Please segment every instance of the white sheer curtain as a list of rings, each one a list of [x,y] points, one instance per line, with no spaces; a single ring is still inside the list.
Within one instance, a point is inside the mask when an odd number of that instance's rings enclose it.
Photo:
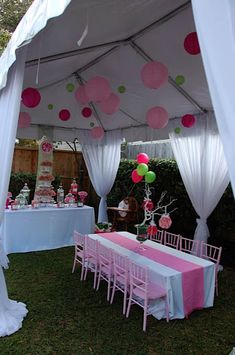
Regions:
[[[1,114],[0,129],[0,164],[1,168],[0,189],[0,336],[10,335],[22,327],[22,321],[28,312],[25,305],[23,303],[14,301],[9,299],[3,272],[2,267],[7,268],[8,264],[8,259],[3,249],[2,238],[2,229],[1,227],[4,216],[5,203],[7,194],[10,175],[15,141],[20,105],[20,100],[24,75],[25,49],[21,49],[21,53],[19,53],[17,62],[14,65],[10,70],[8,77],[8,86],[2,90],[0,94],[0,110]]]
[[[121,135],[120,131],[115,131],[111,132],[106,132],[105,137],[100,141],[96,141],[90,138],[89,132],[84,132],[79,135],[79,140],[82,144],[82,149],[83,155],[88,171],[89,176],[93,186],[96,192],[101,199],[99,205],[98,222],[103,222],[108,221],[107,212],[107,204],[106,200],[107,196],[111,189],[115,180],[120,161],[121,141]]]
[[[209,88],[218,126],[219,131],[223,145],[225,155],[227,162],[234,195],[235,195],[235,168],[234,149],[235,127],[235,105],[234,94],[235,72],[234,68],[235,58],[235,0],[204,0],[200,1],[196,0],[192,0],[192,5],[193,13],[201,50],[202,58]]]
[[[181,176],[190,199],[195,210],[200,218],[197,221],[197,227],[195,232],[194,239],[199,240],[207,241],[209,234],[207,223],[207,219],[216,206],[229,182],[228,172],[222,146],[219,135],[217,131],[215,118],[213,113],[208,113],[197,117],[197,121],[194,127],[188,128],[182,128],[181,133],[177,134],[173,132],[169,134],[174,154]]]

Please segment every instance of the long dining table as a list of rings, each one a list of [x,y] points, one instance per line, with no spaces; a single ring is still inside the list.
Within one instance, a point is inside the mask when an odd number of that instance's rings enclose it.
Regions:
[[[136,235],[126,232],[114,232],[110,233],[89,234],[90,237],[97,240],[104,245],[127,257],[133,261],[149,268],[149,277],[151,281],[157,283],[167,290],[169,306],[170,319],[181,319],[189,315],[192,311],[213,306],[214,298],[215,276],[215,264],[210,261],[166,246],[149,240],[145,241],[143,245],[144,249],[140,248],[140,244],[136,239]],[[151,301],[149,309],[150,314],[159,319],[166,318],[164,301],[160,299]]]

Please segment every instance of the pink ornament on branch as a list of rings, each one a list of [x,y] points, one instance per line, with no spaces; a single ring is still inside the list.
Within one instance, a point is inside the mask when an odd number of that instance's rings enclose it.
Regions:
[[[169,215],[170,214],[163,214],[160,218],[158,223],[161,228],[164,229],[169,229],[172,223],[172,221]]]

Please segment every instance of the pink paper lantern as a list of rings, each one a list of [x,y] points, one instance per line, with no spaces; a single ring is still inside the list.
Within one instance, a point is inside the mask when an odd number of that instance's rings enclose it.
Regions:
[[[84,107],[82,110],[82,114],[84,118],[89,118],[92,114],[92,110],[88,107]]]
[[[131,177],[133,182],[136,183],[140,182],[143,178],[143,176],[139,176],[136,169],[132,171]]]
[[[141,78],[145,86],[152,89],[157,89],[166,83],[168,79],[168,70],[166,66],[162,63],[155,61],[151,61],[144,65],[141,71]]]
[[[21,128],[25,128],[29,127],[31,122],[31,118],[29,114],[25,112],[20,112],[18,122],[18,127]]]
[[[89,102],[89,98],[87,97],[85,89],[85,85],[81,85],[75,92],[75,96],[76,100],[80,102],[82,104],[87,104]]]
[[[196,55],[200,53],[200,48],[198,40],[197,33],[195,32],[191,32],[185,37],[184,44],[184,48],[188,53],[192,55]]]
[[[105,78],[97,76],[95,76],[88,81],[85,87],[85,90],[86,94],[90,101],[96,102],[100,102],[105,100],[108,99],[108,98],[111,93],[111,89],[109,83]]]
[[[59,113],[59,117],[62,121],[66,121],[70,119],[70,111],[66,109],[62,109]]]
[[[120,100],[119,96],[113,93],[111,93],[107,99],[101,102],[100,102],[99,106],[102,112],[109,115],[114,113],[118,111],[120,107]]]
[[[33,108],[37,106],[40,102],[41,98],[41,96],[38,90],[30,87],[25,89],[24,89],[21,96],[22,102],[26,107]]]
[[[172,223],[172,221],[169,215],[170,214],[165,214],[160,217],[162,218],[160,218],[158,223],[159,225],[162,229],[169,229]]]
[[[195,116],[188,114],[184,115],[181,119],[181,122],[184,127],[189,128],[193,126],[195,124],[196,120]]]
[[[139,164],[143,163],[148,164],[149,160],[149,158],[147,154],[145,153],[139,153],[137,156],[137,163]]]
[[[102,139],[104,136],[104,131],[102,127],[93,127],[91,130],[91,137],[94,139]]]
[[[149,127],[155,129],[159,129],[163,128],[167,125],[169,120],[167,111],[162,107],[157,106],[148,110],[146,117],[146,120]]]

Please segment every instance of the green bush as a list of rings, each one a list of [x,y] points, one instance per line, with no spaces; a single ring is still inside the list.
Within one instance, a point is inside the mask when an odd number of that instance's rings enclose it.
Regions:
[[[150,170],[156,172],[156,178],[155,182],[149,185],[153,188],[151,197],[154,203],[158,201],[160,196],[163,191],[168,191],[164,201],[169,201],[170,197],[177,199],[172,205],[172,208],[177,206],[177,210],[172,213],[171,217],[173,222],[170,231],[176,232],[189,237],[194,235],[197,215],[191,203],[180,175],[176,161],[162,159],[158,160],[152,158],[148,164]],[[233,193],[230,185],[229,185],[216,208],[208,219],[208,223],[211,235],[211,241],[220,244],[222,239],[225,240],[229,234],[231,241],[235,242],[235,214]],[[120,201],[131,193],[136,198],[141,206],[144,195],[144,182],[133,184],[131,177],[131,171],[137,167],[136,161],[122,160],[119,167],[115,183],[108,197],[108,206],[117,206]]]

